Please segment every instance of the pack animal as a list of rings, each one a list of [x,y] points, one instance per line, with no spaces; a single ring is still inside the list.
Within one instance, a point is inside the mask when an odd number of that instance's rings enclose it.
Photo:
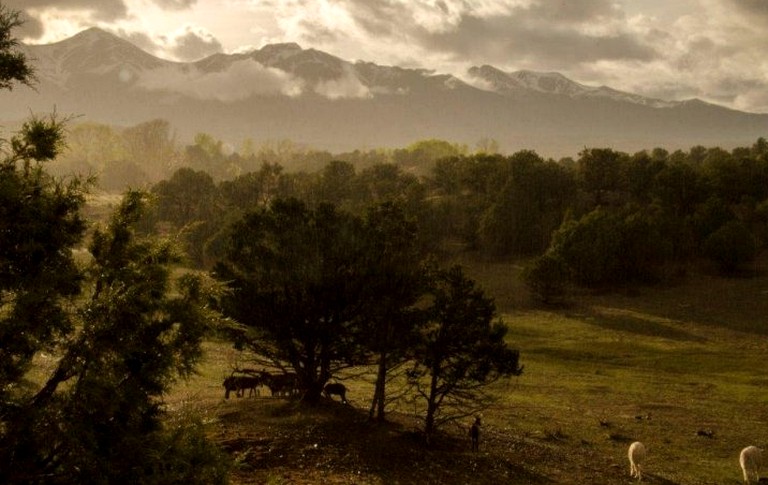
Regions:
[[[237,397],[243,397],[245,393],[245,390],[249,390],[249,396],[258,395],[258,388],[262,383],[260,378],[255,376],[229,376],[224,380],[223,385],[225,389],[225,399],[229,399],[230,393],[234,390]]]
[[[244,396],[245,390],[249,390],[249,397],[259,395],[258,387],[262,385],[261,378],[254,376],[239,376],[237,383],[240,394],[240,396]]]
[[[265,384],[270,390],[272,396],[290,396],[295,394],[298,390],[298,377],[295,373],[275,374],[271,374],[267,372],[263,372],[262,374]]]
[[[225,378],[223,382],[223,386],[225,389],[225,399],[229,399],[230,393],[235,390],[237,396],[239,391],[237,384],[237,377],[233,376],[228,376],[230,377]]]
[[[762,454],[763,450],[755,446],[748,446],[741,451],[739,460],[743,473],[744,481],[745,485],[751,483],[752,478],[754,477],[755,482],[760,482],[759,472],[762,466]]]
[[[344,384],[338,383],[329,383],[324,386],[323,392],[326,398],[331,399],[333,395],[338,395],[343,403],[347,404],[346,393],[347,390]]]
[[[642,443],[638,441],[631,444],[628,451],[628,457],[630,464],[630,475],[637,478],[640,482],[642,479],[643,467],[646,455],[646,448]]]

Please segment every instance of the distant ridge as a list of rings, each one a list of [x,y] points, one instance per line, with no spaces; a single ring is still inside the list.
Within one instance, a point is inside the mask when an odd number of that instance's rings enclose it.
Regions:
[[[527,92],[533,91],[545,93],[565,95],[573,98],[600,97],[608,98],[616,101],[627,102],[658,108],[667,108],[679,105],[681,102],[669,101],[646,97],[616,90],[606,86],[593,87],[584,85],[571,80],[557,72],[538,72],[526,70],[511,72],[505,72],[487,64],[480,67],[473,67],[468,70],[470,76],[487,82],[491,89],[497,92],[509,95],[523,95]]]
[[[608,146],[629,152],[659,146],[672,150],[696,145],[732,147],[751,143],[768,133],[768,115],[745,113],[696,100],[672,101],[650,98],[601,86],[586,86],[555,72],[506,71],[487,65],[469,68],[466,78],[419,69],[385,66],[363,61],[351,62],[330,54],[293,43],[273,44],[244,53],[213,55],[195,62],[181,63],[157,58],[115,35],[94,27],[55,44],[25,46],[39,74],[38,91],[22,88],[0,95],[1,121],[10,122],[26,117],[30,111],[49,112],[55,105],[58,111],[82,115],[85,120],[126,126],[159,117],[170,121],[182,139],[191,139],[197,132],[206,132],[236,145],[246,136],[256,141],[283,138],[333,150],[403,146],[420,139],[439,138],[472,145],[482,138],[495,138],[504,150],[533,149],[548,157],[574,156],[586,146]]]

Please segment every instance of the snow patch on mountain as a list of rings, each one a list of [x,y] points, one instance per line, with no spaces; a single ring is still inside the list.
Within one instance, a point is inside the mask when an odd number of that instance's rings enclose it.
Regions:
[[[282,95],[290,97],[312,94],[332,99],[366,99],[381,95],[416,95],[475,88],[514,98],[541,95],[563,96],[575,99],[608,100],[657,108],[679,107],[680,102],[670,102],[620,91],[604,86],[595,87],[576,82],[557,72],[538,72],[526,70],[506,72],[489,65],[470,68],[467,77],[459,78],[422,69],[407,69],[359,61],[352,63],[316,49],[304,49],[297,43],[270,44],[259,49],[237,54],[215,54],[195,63],[178,63],[154,57],[127,41],[97,28],[91,28],[56,44],[24,47],[34,60],[40,80],[66,90],[83,83],[83,76],[98,76],[104,81],[119,85],[194,97],[231,102],[259,95]]]
[[[478,88],[510,96],[517,96],[532,92],[561,95],[576,99],[581,98],[603,98],[658,108],[666,108],[678,105],[680,103],[651,98],[620,91],[604,86],[595,87],[582,84],[574,81],[557,72],[538,72],[525,70],[506,72],[491,66],[471,67],[468,72],[471,84]]]

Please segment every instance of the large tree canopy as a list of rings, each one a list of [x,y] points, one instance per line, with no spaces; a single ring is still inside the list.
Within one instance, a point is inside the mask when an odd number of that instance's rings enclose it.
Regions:
[[[237,333],[237,340],[277,366],[288,366],[295,370],[308,400],[317,399],[325,383],[339,366],[350,365],[358,360],[360,349],[353,337],[355,327],[364,316],[362,304],[366,278],[370,277],[366,267],[365,236],[361,219],[339,212],[332,206],[323,204],[313,209],[295,199],[275,201],[269,208],[259,209],[248,214],[231,228],[225,257],[216,267],[217,276],[230,284],[232,292],[224,307],[243,326]]]
[[[378,380],[372,408],[383,419],[385,400],[385,383],[388,369],[406,356],[414,341],[408,337],[419,324],[412,308],[426,287],[416,228],[397,204],[387,203],[372,207],[364,218],[338,211],[334,206],[322,204],[313,208],[294,199],[276,201],[269,207],[252,211],[230,229],[225,258],[216,267],[217,274],[233,289],[224,307],[241,325],[234,327],[235,339],[274,366],[291,368],[297,373],[306,400],[314,401],[330,377],[345,366],[373,363],[378,365]]]

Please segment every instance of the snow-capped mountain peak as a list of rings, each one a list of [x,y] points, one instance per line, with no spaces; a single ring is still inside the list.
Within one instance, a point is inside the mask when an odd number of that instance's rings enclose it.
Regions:
[[[677,103],[642,96],[613,89],[606,86],[589,86],[576,82],[557,72],[540,72],[525,70],[506,72],[489,65],[469,68],[468,74],[488,90],[509,96],[515,96],[535,92],[567,96],[571,98],[602,98],[660,108],[675,106]]]
[[[511,94],[532,91],[554,94],[562,94],[573,96],[581,94],[588,90],[588,87],[573,81],[556,72],[538,72],[526,70],[522,70],[511,72],[505,72],[490,65],[484,65],[480,67],[473,67],[468,71],[470,76],[480,80],[487,84],[491,90],[506,94]]]
[[[321,147],[351,150],[366,146],[404,146],[418,139],[442,139],[470,144],[485,138],[494,138],[508,151],[520,149],[542,150],[551,156],[571,156],[585,146],[611,146],[626,152],[656,146],[685,149],[702,143],[741,147],[768,132],[768,116],[730,110],[700,101],[666,102],[602,86],[584,85],[556,72],[504,71],[489,65],[474,68],[459,79],[447,73],[347,60],[293,43],[267,45],[255,50],[233,54],[218,53],[193,63],[173,62],[157,58],[125,40],[103,30],[91,29],[56,44],[24,46],[37,71],[36,90],[22,89],[0,94],[0,104],[5,122],[23,119],[30,112],[48,112],[53,105],[63,113],[83,114],[88,120],[123,126],[158,118],[167,120],[188,140],[201,131],[237,144],[244,138],[278,139],[286,138]]]

